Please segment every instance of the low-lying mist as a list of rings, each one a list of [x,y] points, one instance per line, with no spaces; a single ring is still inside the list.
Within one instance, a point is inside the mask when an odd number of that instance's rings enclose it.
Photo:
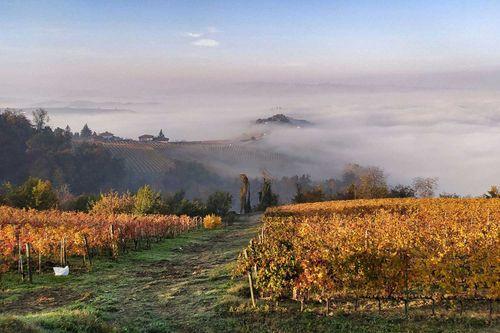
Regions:
[[[238,138],[245,133],[254,134],[267,132],[260,143],[267,149],[288,155],[297,160],[298,172],[311,174],[315,178],[336,176],[345,164],[351,162],[382,167],[388,175],[389,184],[410,183],[412,178],[418,176],[439,177],[440,191],[477,195],[486,191],[489,186],[500,182],[500,98],[496,90],[434,89],[352,89],[335,86],[305,86],[296,85],[282,86],[269,85],[266,89],[254,84],[242,84],[231,90],[225,91],[157,95],[139,100],[110,100],[105,99],[33,101],[2,106],[30,108],[41,106],[49,111],[52,126],[69,126],[76,132],[86,123],[97,132],[109,131],[120,137],[136,139],[141,134],[157,134],[161,128],[171,140],[209,140]],[[311,121],[313,126],[302,128],[275,126],[271,129],[253,124],[257,118],[267,117],[276,113],[283,113],[290,116]]]

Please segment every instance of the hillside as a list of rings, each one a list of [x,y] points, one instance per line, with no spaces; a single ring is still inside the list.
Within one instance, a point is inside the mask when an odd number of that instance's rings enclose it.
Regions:
[[[111,152],[113,156],[123,159],[126,168],[134,174],[152,176],[172,170],[176,160],[198,162],[209,170],[221,175],[236,175],[242,172],[258,175],[261,170],[265,169],[272,173],[278,173],[294,162],[287,156],[277,152],[270,151],[258,142],[249,141],[245,142],[237,141],[206,141],[184,142],[149,142],[127,141],[118,141],[114,142],[102,142],[103,146]]]

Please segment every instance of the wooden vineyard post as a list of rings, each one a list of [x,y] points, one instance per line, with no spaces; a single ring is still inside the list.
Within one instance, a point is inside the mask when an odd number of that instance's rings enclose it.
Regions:
[[[257,272],[258,272],[257,268],[257,264],[254,264],[253,268],[253,272],[255,276],[257,276]],[[251,239],[250,242],[250,246],[253,252],[254,249],[254,246],[253,239]]]
[[[377,298],[378,306],[378,310],[379,316],[382,312],[381,298],[379,297]]]
[[[40,274],[42,273],[42,254],[40,250],[38,250],[38,266],[37,273]]]
[[[60,254],[59,252],[60,260],[60,266],[63,266],[63,240],[61,240],[60,245]]]
[[[28,279],[29,283],[32,283],[32,279],[31,260],[31,247],[30,243],[26,243],[26,253],[27,269]]]
[[[431,298],[432,304],[432,315],[434,318],[435,314],[435,301],[433,297]]]
[[[84,246],[85,248],[85,253],[88,260],[89,265],[88,266],[88,270],[91,270],[92,268],[92,257],[90,251],[90,249],[87,237],[86,235],[83,235]]]
[[[112,259],[117,259],[118,253],[117,254],[118,250],[117,245],[114,238],[114,227],[112,223],[110,226],[111,250],[111,255]]]
[[[408,279],[409,279],[408,274],[408,257],[405,252],[404,257],[405,262],[404,275],[404,280],[405,278],[404,285],[405,283],[404,290],[404,309],[405,319],[408,319],[408,312],[409,308],[408,299],[408,290],[409,286]]]
[[[118,232],[120,245],[121,251],[123,253],[127,253],[127,246],[126,241],[122,233],[122,229],[120,228],[118,228]],[[157,238],[156,242],[160,241]]]
[[[21,275],[22,281],[26,280],[25,279],[24,265],[23,261],[22,250],[22,245],[19,236],[18,243],[18,254],[19,258],[18,265],[18,271]]]
[[[256,303],[254,295],[253,282],[252,274],[250,270],[247,274],[248,276],[250,292],[251,295],[252,307],[256,307]],[[244,251],[244,256],[248,261],[248,256],[246,248]]]
[[[67,265],[66,248],[66,243],[65,238],[62,238],[61,242],[60,253],[60,263],[62,267],[65,267]]]

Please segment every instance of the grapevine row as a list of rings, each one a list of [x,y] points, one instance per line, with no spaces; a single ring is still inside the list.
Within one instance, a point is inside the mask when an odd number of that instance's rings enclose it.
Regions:
[[[137,247],[141,244],[149,245],[152,240],[157,241],[166,237],[171,237],[196,227],[201,223],[199,219],[186,216],[168,216],[158,215],[138,216],[123,214],[106,215],[71,212],[25,210],[8,207],[0,206],[0,272],[12,268],[19,259],[19,255],[28,243],[39,258],[52,259],[61,257],[61,244],[63,244],[64,258],[71,256],[90,256],[96,253],[110,252],[114,258],[131,246]]]
[[[456,298],[498,300],[500,293],[500,199],[383,199],[374,200],[340,201],[284,206],[268,210],[264,218],[264,225],[259,236],[253,240],[239,260],[237,272],[241,274],[251,272],[255,279],[255,287],[263,297],[321,301],[343,298],[413,299],[417,298],[440,299]]]

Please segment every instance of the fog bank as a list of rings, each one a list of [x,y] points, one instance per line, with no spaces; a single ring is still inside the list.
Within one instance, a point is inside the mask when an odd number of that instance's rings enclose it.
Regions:
[[[268,149],[284,153],[298,159],[302,172],[318,177],[336,176],[345,163],[356,162],[365,165],[376,165],[386,169],[391,183],[409,183],[412,177],[425,176],[440,177],[440,191],[476,195],[481,194],[491,185],[500,183],[500,98],[496,89],[435,88],[380,86],[334,85],[330,84],[314,85],[263,83],[242,83],[208,89],[144,96],[140,99],[72,98],[38,100],[18,99],[2,99],[2,107],[21,107],[28,111],[35,107],[44,107],[49,110],[52,126],[68,126],[77,131],[86,123],[97,132],[110,131],[121,137],[134,138],[144,133],[157,134],[160,129],[172,140],[208,140],[237,138],[244,133],[259,133],[264,129],[253,124],[256,118],[266,117],[278,112],[313,122],[314,126],[307,128],[278,128],[271,130],[262,142]]]

